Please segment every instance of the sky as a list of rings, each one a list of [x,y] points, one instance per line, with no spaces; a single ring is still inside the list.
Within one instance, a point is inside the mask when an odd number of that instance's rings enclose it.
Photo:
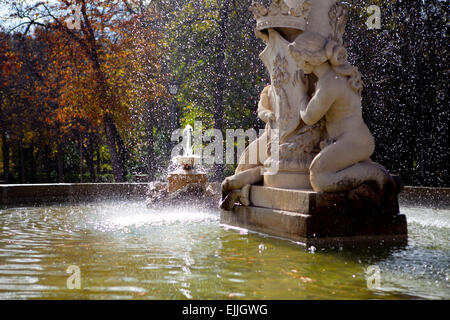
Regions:
[[[0,0],[0,26],[2,26],[9,30],[20,23],[22,19],[12,19],[8,17],[11,12],[11,7],[10,3],[13,2],[19,2],[23,3],[27,5],[31,5],[35,4],[39,2],[53,3],[57,3],[60,1],[54,0],[21,0],[17,1],[13,0]],[[151,0],[145,0],[142,2],[147,3],[151,2]]]
[[[22,20],[17,18],[13,19],[8,16],[11,12],[11,2],[21,2],[28,5],[32,5],[37,3],[40,2],[53,3],[57,1],[53,0],[24,0],[20,1],[6,0],[0,0],[0,26],[4,26],[8,30],[19,24]]]

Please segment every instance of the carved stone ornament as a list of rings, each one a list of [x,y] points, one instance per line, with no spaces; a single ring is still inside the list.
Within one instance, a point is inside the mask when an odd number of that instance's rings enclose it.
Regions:
[[[263,30],[269,28],[281,27],[298,29],[301,30],[305,30],[311,6],[311,1],[289,1],[293,3],[291,8],[284,0],[273,0],[271,4],[268,8],[257,2],[253,2],[250,8],[249,8],[253,13],[257,22],[256,30]]]

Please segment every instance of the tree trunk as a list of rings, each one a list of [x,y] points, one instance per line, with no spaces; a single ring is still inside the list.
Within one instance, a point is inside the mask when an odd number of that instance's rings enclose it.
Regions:
[[[147,155],[147,160],[148,180],[149,182],[153,181],[155,177],[155,169],[154,144],[154,140],[153,129],[154,125],[153,120],[151,109],[152,103],[148,103],[148,106],[146,120],[146,129],[148,146]]]
[[[24,157],[24,153],[22,141],[22,134],[19,138],[19,181],[20,183],[24,183],[25,175],[25,170]]]
[[[96,163],[97,176],[101,174],[101,156],[100,145],[98,141],[96,143],[96,158],[97,156]]]
[[[4,174],[3,178],[5,182],[6,183],[10,183],[9,164],[9,146],[8,139],[5,132],[2,132],[2,144],[3,160],[3,164]]]
[[[57,153],[58,171],[58,181],[59,183],[63,183],[64,181],[64,169],[63,158],[64,148],[61,143],[58,143],[57,148]]]
[[[87,148],[83,148],[85,155],[85,157],[89,172],[91,182],[96,182],[97,178],[96,177],[94,162],[94,154],[93,141],[92,134],[89,134],[88,137]]]
[[[106,108],[104,115],[103,120],[107,143],[111,158],[111,163],[115,180],[117,182],[125,182],[125,151],[123,143],[112,118],[108,111],[108,107],[112,106],[116,103],[114,98],[109,95],[114,90],[109,90],[106,78],[101,68],[99,55],[98,51],[100,47],[95,37],[95,33],[87,17],[86,8],[86,3],[82,1],[81,11],[84,18],[84,22],[87,30],[86,37],[87,43],[90,44],[86,47],[84,42],[80,43],[85,49],[91,60],[97,82],[100,101]]]
[[[225,54],[228,18],[228,11],[230,4],[230,0],[223,0],[223,2],[219,14],[219,33],[216,40],[217,60],[215,68],[216,78],[216,84],[214,118],[215,129],[223,131],[223,123],[224,113],[223,98],[225,87],[226,76],[225,61]],[[220,181],[224,180],[224,169],[223,158],[221,163],[215,165],[215,180]]]
[[[47,181],[48,182],[53,182],[51,181],[51,177],[50,156],[50,149],[48,145],[46,145],[44,149],[44,164],[46,173]]]
[[[125,146],[123,140],[118,131],[116,126],[115,126],[113,122],[113,131],[117,145],[117,148],[119,156],[122,173],[125,181],[126,175],[127,174],[126,167],[126,154],[127,154]]]
[[[83,138],[80,130],[79,139],[79,165],[80,179],[80,183],[83,183]]]
[[[104,117],[104,123],[105,127],[107,144],[110,152],[111,159],[111,163],[115,180],[117,182],[125,182],[124,165],[122,161],[123,157],[119,153],[117,145],[118,144],[115,126],[110,116],[107,113]]]
[[[30,160],[31,164],[30,169],[30,182],[33,183],[35,182],[36,178],[36,162],[34,154],[34,146],[35,145],[31,144],[30,149]]]

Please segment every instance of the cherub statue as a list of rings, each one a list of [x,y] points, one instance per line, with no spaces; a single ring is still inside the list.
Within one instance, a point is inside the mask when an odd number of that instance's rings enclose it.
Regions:
[[[271,107],[270,102],[271,85],[267,85],[260,94],[260,100],[258,104],[258,117],[266,123],[265,132],[257,139],[250,144],[241,155],[234,175],[226,178],[222,184],[222,200],[220,205],[222,209],[230,210],[238,200],[245,205],[250,205],[249,197],[250,185],[260,182],[263,178],[262,171],[264,163],[268,157],[267,152],[267,145],[268,141],[267,134],[270,129],[270,122],[275,120],[275,115]],[[256,155],[256,162],[252,163],[251,159]]]
[[[305,124],[312,125],[324,117],[326,121],[327,141],[321,145],[322,150],[313,160],[310,166],[310,178],[313,189],[318,192],[343,192],[351,190],[369,181],[374,181],[381,191],[386,184],[395,183],[384,167],[369,160],[375,149],[374,140],[362,117],[361,101],[362,81],[358,69],[347,62],[347,53],[345,48],[333,40],[329,40],[318,34],[311,32],[304,32],[295,39],[289,46],[289,51],[299,68],[303,70],[305,74],[313,74],[318,78],[314,94],[308,103],[301,108],[300,115]]]

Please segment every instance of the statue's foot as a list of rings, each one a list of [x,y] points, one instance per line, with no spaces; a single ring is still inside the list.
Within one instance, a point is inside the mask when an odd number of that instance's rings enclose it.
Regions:
[[[225,193],[229,192],[231,189],[230,182],[228,178],[224,178],[226,179],[222,182],[221,186],[222,192],[222,194]]]
[[[220,208],[228,211],[233,209],[236,204],[236,202],[238,202],[240,195],[240,190],[232,190],[224,197],[222,199],[220,203]]]

